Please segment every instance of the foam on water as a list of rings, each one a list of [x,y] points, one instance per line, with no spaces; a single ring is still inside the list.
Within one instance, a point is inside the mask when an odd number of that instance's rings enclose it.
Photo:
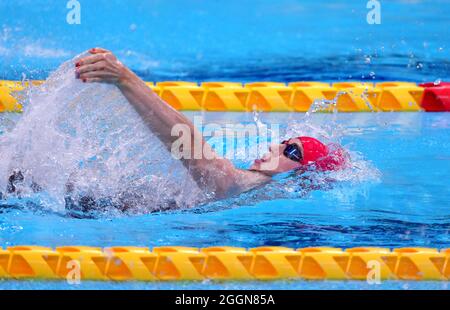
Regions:
[[[24,113],[18,123],[0,138],[0,192],[6,192],[8,178],[14,170],[24,173],[24,181],[19,187],[20,196],[27,197],[35,195],[36,185],[47,195],[39,195],[39,204],[51,209],[60,211],[64,209],[67,196],[76,197],[89,197],[95,200],[107,198],[114,203],[126,204],[128,210],[139,213],[168,208],[193,206],[206,198],[180,162],[172,158],[155,135],[146,127],[140,117],[115,86],[102,84],[85,84],[75,79],[74,72],[74,60],[65,63],[40,87],[30,91],[24,103]]]

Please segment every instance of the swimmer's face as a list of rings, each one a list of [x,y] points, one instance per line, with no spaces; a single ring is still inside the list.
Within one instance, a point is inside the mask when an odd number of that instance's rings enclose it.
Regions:
[[[267,175],[272,176],[276,174],[290,171],[301,167],[301,164],[298,162],[288,158],[283,153],[287,146],[291,144],[296,144],[299,148],[303,155],[303,148],[300,140],[296,138],[290,139],[284,143],[271,145],[269,148],[269,152],[264,155],[261,159],[257,159],[250,168],[250,170],[257,171],[263,173]]]

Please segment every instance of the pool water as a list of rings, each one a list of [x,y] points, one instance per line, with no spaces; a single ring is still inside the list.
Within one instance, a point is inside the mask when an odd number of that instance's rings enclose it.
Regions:
[[[447,282],[428,282],[392,281],[386,282],[379,285],[372,285],[359,281],[350,281],[346,282],[338,281],[273,281],[269,282],[265,281],[249,282],[213,282],[209,281],[201,282],[167,282],[151,283],[127,282],[127,283],[86,281],[78,285],[70,285],[65,282],[43,281],[0,281],[0,289],[29,290],[41,289],[48,290],[55,289],[80,290],[95,290],[99,289],[110,290],[207,290],[221,290],[225,289],[234,290],[328,290],[332,289],[337,290],[378,290],[382,289],[411,290],[448,290],[450,287]]]
[[[53,0],[41,5],[29,0],[0,1],[0,79],[44,79],[64,61],[94,46],[103,46],[113,51],[144,79],[149,81],[174,80],[204,81],[211,80],[250,81],[269,80],[286,82],[302,80],[331,81],[358,80],[380,81],[391,80],[420,82],[450,79],[448,0],[382,1],[382,25],[368,25],[366,21],[366,1],[255,1],[164,1],[112,0],[82,1],[82,25],[69,25],[65,22],[67,11],[64,2]],[[178,245],[198,247],[226,245],[250,248],[265,245],[277,245],[290,247],[333,246],[346,248],[360,246],[402,247],[417,246],[450,248],[450,113],[349,113],[336,115],[318,114],[310,116],[318,127],[337,126],[343,144],[364,164],[356,178],[339,183],[331,189],[310,191],[297,198],[276,198],[235,205],[227,201],[219,207],[157,213],[135,216],[102,217],[95,219],[76,219],[55,211],[32,208],[21,204],[16,208],[0,208],[0,245],[40,245],[53,247],[67,245],[107,246],[118,245],[147,246]],[[364,282],[327,281],[321,282],[297,281],[257,282],[108,283],[84,282],[78,286],[71,286],[64,282],[40,281],[0,281],[0,289],[69,289],[74,288],[101,289],[207,289],[216,288],[245,289],[448,289],[448,284],[440,282],[406,282],[387,281],[378,286],[370,286]],[[186,113],[191,118],[200,114],[206,123],[252,123],[255,115],[234,113]],[[303,123],[304,114],[260,113],[259,120],[264,123],[279,123],[286,128],[288,121]],[[6,124],[0,122],[0,134]]]
[[[225,1],[189,0],[162,1],[158,0],[111,0],[81,1],[81,25],[69,25],[66,21],[66,1],[49,0],[42,4],[30,0],[0,1],[0,76],[5,79],[22,79],[24,73],[30,79],[43,79],[62,62],[92,47],[101,46],[113,51],[143,78],[149,81],[180,79],[197,81],[214,80],[256,81],[261,80],[290,81],[321,80],[394,80],[421,82],[449,79],[450,57],[449,0],[429,0],[411,1],[399,0],[381,1],[381,25],[367,24],[367,1],[334,0],[330,1],[300,0],[229,0]]]
[[[205,210],[163,212],[141,216],[92,219],[76,219],[42,210],[3,210],[0,219],[0,243],[5,246],[22,244],[51,246],[74,245],[106,246],[121,245],[147,246],[174,245],[201,247],[220,245],[229,245],[247,248],[268,245],[277,245],[290,247],[327,246],[347,247],[366,246],[399,247],[418,246],[442,248],[450,246],[450,188],[448,184],[450,173],[450,113],[362,113],[358,114],[338,114],[336,121],[345,131],[344,145],[363,154],[380,172],[379,178],[339,186],[330,190],[314,191],[299,199],[274,199],[218,210]],[[321,287],[336,288],[346,288],[348,284],[336,282],[321,284],[301,281],[291,284],[297,288]],[[95,283],[99,287],[158,288],[165,286],[157,283],[141,284],[114,284]],[[230,287],[250,287],[281,288],[290,286],[283,281],[275,284],[261,283],[233,283]],[[230,115],[207,113],[204,119],[217,123],[230,121]],[[418,284],[387,282],[381,285],[385,288],[422,287]],[[261,121],[283,121],[285,114],[262,114]],[[36,283],[37,287],[63,287],[68,284],[52,283]],[[234,114],[235,122],[245,122],[252,116],[243,114]],[[316,122],[328,122],[330,115],[314,115]],[[364,288],[367,284],[352,283],[349,287]],[[444,284],[435,283],[429,287],[442,288]],[[190,286],[184,283],[184,287],[203,287],[197,283]],[[18,283],[10,282],[11,287],[17,287]],[[164,284],[168,287],[178,287],[174,284]],[[215,287],[229,287],[224,283]]]

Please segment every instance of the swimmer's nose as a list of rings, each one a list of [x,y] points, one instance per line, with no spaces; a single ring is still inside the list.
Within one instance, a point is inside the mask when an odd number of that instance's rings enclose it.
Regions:
[[[261,160],[264,162],[268,160],[269,158],[270,160],[271,154],[272,153],[267,153],[265,154],[264,154]]]

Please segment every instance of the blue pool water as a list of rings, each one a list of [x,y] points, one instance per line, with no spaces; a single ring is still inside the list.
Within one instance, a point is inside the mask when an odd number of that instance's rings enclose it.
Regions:
[[[365,19],[368,12],[366,0],[356,1],[340,0],[326,1],[304,0],[222,0],[218,1],[196,0],[163,1],[159,0],[113,0],[81,1],[81,25],[69,25],[66,21],[66,1],[50,0],[39,4],[32,0],[0,1],[0,78],[21,79],[24,72],[28,78],[44,78],[63,61],[95,46],[102,46],[112,50],[146,80],[160,80],[181,79],[202,81],[215,79],[245,81],[264,80],[290,81],[299,80],[346,80],[350,79],[426,81],[449,78],[450,73],[449,51],[450,47],[449,0],[399,0],[381,1],[381,25],[369,25]]]
[[[166,212],[134,217],[124,217],[92,220],[70,218],[44,211],[9,210],[2,212],[0,220],[0,245],[32,244],[55,246],[80,244],[93,246],[132,245],[142,246],[181,245],[200,247],[227,245],[253,247],[268,245],[279,245],[291,247],[323,246],[330,245],[341,247],[370,246],[384,246],[388,247],[417,246],[444,248],[450,246],[450,190],[448,183],[450,172],[450,113],[386,113],[374,114],[339,114],[336,122],[345,128],[344,144],[350,149],[358,151],[378,169],[381,174],[378,180],[371,179],[366,181],[344,184],[329,191],[315,191],[299,199],[271,200],[213,211],[206,210]],[[260,283],[232,284],[229,287],[246,287],[346,288],[347,284],[343,282],[331,282],[327,284],[305,282],[293,283],[277,282],[277,284]],[[178,287],[174,284],[115,284],[91,283],[86,286],[141,288]],[[446,287],[444,283],[435,283],[431,285],[389,282],[382,284],[383,288]],[[204,118],[217,123],[229,121],[230,115],[207,113]],[[64,283],[36,283],[36,287],[66,287]],[[262,121],[284,118],[285,115],[271,114],[261,116]],[[234,115],[235,121],[244,123],[251,116]],[[331,115],[316,115],[316,122],[326,122]],[[19,287],[19,283],[5,283],[2,287]],[[364,288],[366,284],[353,283],[349,287]],[[214,287],[228,287],[224,284]],[[30,282],[27,287],[35,287]],[[203,287],[197,283],[193,287]]]
[[[42,5],[30,0],[0,1],[0,79],[45,78],[62,62],[93,46],[103,46],[113,50],[145,80],[231,80],[242,81],[273,80],[287,82],[297,80],[403,80],[420,82],[450,79],[448,1],[382,1],[382,25],[367,25],[365,1],[153,1],[82,1],[82,23],[78,27],[65,22],[67,12],[64,1],[47,1]],[[369,246],[401,247],[405,246],[450,247],[450,134],[450,113],[360,113],[311,116],[317,127],[337,126],[342,142],[364,165],[354,178],[337,184],[333,189],[307,192],[301,197],[269,199],[235,206],[227,201],[220,207],[132,216],[123,216],[94,219],[75,219],[54,211],[31,208],[21,205],[16,209],[0,209],[0,244],[4,247],[17,244],[56,246],[79,244],[97,246],[125,245],[142,246],[181,245],[197,247],[220,245],[251,247],[270,245],[297,247],[329,245],[340,247]],[[121,289],[200,288],[263,289],[282,288],[355,289],[374,288],[359,282],[309,282],[301,281],[226,283],[83,283],[74,287],[62,282],[16,281],[0,281],[0,289],[29,288],[105,288]],[[254,114],[199,113],[205,120],[220,123],[253,123]],[[375,288],[400,289],[448,289],[448,283],[385,282]],[[258,116],[263,123],[279,123],[285,127],[288,120],[302,124],[304,115],[272,113]],[[192,118],[196,113],[186,113]]]

